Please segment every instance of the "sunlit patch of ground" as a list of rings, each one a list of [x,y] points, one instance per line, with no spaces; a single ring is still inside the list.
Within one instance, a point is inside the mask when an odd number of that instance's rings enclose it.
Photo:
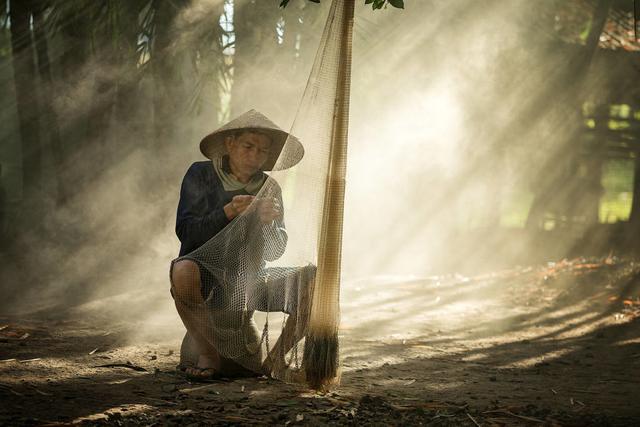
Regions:
[[[581,425],[627,425],[640,414],[636,400],[640,385],[640,265],[610,259],[591,262],[576,260],[530,268],[519,268],[476,277],[453,275],[434,277],[379,277],[343,283],[341,343],[342,385],[330,393],[315,393],[300,385],[291,385],[265,378],[252,378],[193,385],[175,373],[182,330],[168,293],[153,295],[134,293],[112,297],[72,309],[74,319],[0,319],[0,397],[3,401],[0,424],[21,425],[45,420],[90,424],[111,424],[125,421],[135,424],[164,424],[215,423],[244,425],[254,423],[293,424],[382,424],[471,425],[471,417],[480,424],[529,425],[534,422]],[[271,334],[277,335],[282,315],[270,314]],[[143,305],[159,307],[156,311],[140,310]]]
[[[583,410],[640,411],[628,402],[640,387],[640,348],[633,337],[639,336],[637,316],[630,308],[638,303],[631,299],[640,294],[637,278],[637,266],[629,263],[616,264],[611,261],[595,264],[578,260],[532,269],[518,269],[475,278],[457,276],[433,277],[402,282],[387,278],[345,289],[343,296],[344,306],[343,356],[347,371],[343,384],[348,388],[363,388],[401,397],[417,383],[424,392],[437,390],[436,397],[456,400],[462,398],[504,405],[532,404]],[[616,384],[614,392],[627,397],[612,405],[602,394],[612,384]],[[611,352],[611,341],[624,335],[629,346],[625,351]],[[628,304],[615,303],[621,299]]]

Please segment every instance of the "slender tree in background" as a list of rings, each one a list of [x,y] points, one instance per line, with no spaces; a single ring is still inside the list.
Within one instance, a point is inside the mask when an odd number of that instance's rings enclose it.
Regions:
[[[531,104],[527,117],[534,122],[544,114],[549,111],[546,107],[549,99],[554,99],[559,104],[568,108],[571,113],[567,125],[572,127],[564,139],[559,141],[553,155],[549,156],[549,161],[540,168],[540,177],[538,186],[535,190],[535,196],[526,221],[526,227],[530,229],[537,229],[541,224],[547,206],[557,204],[559,199],[568,207],[575,202],[571,199],[583,189],[572,188],[573,183],[566,184],[575,174],[577,150],[575,142],[582,132],[582,118],[580,114],[582,104],[586,98],[583,85],[607,19],[613,0],[603,0],[597,4],[592,17],[590,29],[585,45],[581,52],[572,58],[564,71],[541,92],[537,102]],[[560,170],[565,172],[551,174],[550,169]],[[558,159],[564,160],[564,167],[558,163]]]
[[[58,72],[55,76],[52,88],[55,92],[55,109],[59,117],[65,117],[60,122],[61,141],[60,154],[62,167],[58,171],[58,182],[62,190],[63,197],[67,201],[78,190],[72,191],[72,187],[78,183],[82,177],[77,165],[81,165],[83,144],[86,139],[88,112],[76,104],[77,93],[89,77],[89,70],[87,66],[91,52],[91,34],[95,9],[95,4],[73,0],[65,1],[55,1],[49,14],[47,23],[51,31],[50,35],[59,38],[60,42],[59,52],[55,64],[58,68]]]
[[[38,103],[37,70],[35,59],[36,55],[30,23],[34,12],[39,4],[36,0],[12,0],[10,7],[12,56],[17,109],[22,148],[23,190],[26,198],[32,202],[32,195],[41,189],[42,170],[42,145],[39,120],[40,112]],[[35,208],[32,203],[28,203],[30,210]]]
[[[153,75],[154,86],[153,97],[153,112],[155,136],[154,143],[162,145],[169,144],[173,137],[171,118],[176,116],[176,102],[171,102],[171,99],[177,99],[172,96],[173,89],[178,82],[179,73],[176,52],[171,50],[172,36],[172,24],[184,2],[172,2],[153,0],[150,5],[153,18],[149,33],[151,47],[149,60]]]
[[[275,1],[245,0],[237,2],[235,9],[235,53],[233,59],[234,68],[233,75],[234,83],[232,91],[231,115],[236,116],[244,112],[251,101],[253,95],[259,93],[259,88],[264,86],[264,82],[249,78],[258,70],[271,70],[274,66],[273,59],[269,52],[278,46],[277,25],[282,15]]]
[[[94,69],[96,102],[89,117],[88,142],[98,145],[101,153],[102,168],[108,167],[109,163],[116,160],[110,156],[118,156],[118,151],[113,144],[119,143],[120,137],[114,141],[109,139],[110,126],[113,119],[118,120],[118,127],[126,131],[130,131],[132,110],[136,99],[137,59],[136,52],[138,41],[138,15],[142,8],[142,2],[138,0],[109,0],[103,2],[97,13],[93,35],[95,68]]]
[[[229,48],[222,45],[231,43],[231,50],[234,44],[223,36],[225,31],[221,26],[221,17],[225,16],[225,2],[207,3],[205,8],[197,16],[180,17],[180,11],[189,4],[172,3],[177,18],[172,25],[168,20],[162,28],[155,28],[165,34],[155,33],[151,62],[154,72],[156,107],[154,112],[159,114],[156,118],[156,135],[163,133],[167,144],[175,143],[176,130],[184,126],[193,118],[205,113],[212,127],[216,125],[217,117],[222,104],[221,99],[231,78],[229,73],[231,65],[227,60]],[[169,128],[166,123],[174,123]]]
[[[59,121],[53,105],[53,98],[55,94],[49,56],[47,29],[44,16],[46,2],[40,2],[37,7],[33,11],[33,27],[37,59],[38,71],[42,87],[40,94],[42,113],[41,121],[48,134],[55,172],[57,178],[57,194],[53,197],[58,205],[62,205],[66,201],[68,190],[66,181],[62,178],[64,173],[64,167],[63,150],[60,133]]]
[[[633,187],[632,206],[629,220],[632,226],[633,233],[632,234],[637,236],[637,233],[640,232],[640,156],[636,155],[634,163],[634,176]],[[634,34],[636,39],[640,40],[640,3],[638,0],[634,0],[633,4],[634,8],[633,10],[634,14]],[[633,242],[636,249],[640,248],[640,243],[634,237]]]
[[[640,156],[635,156],[634,163],[634,170],[633,191],[632,206],[629,220],[632,226],[633,231],[633,245],[640,249],[640,243],[637,239],[637,233],[640,232]]]

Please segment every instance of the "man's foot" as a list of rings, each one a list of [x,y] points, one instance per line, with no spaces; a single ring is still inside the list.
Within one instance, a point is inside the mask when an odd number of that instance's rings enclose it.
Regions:
[[[203,355],[199,355],[197,366],[186,367],[184,371],[187,378],[194,381],[204,382],[218,379],[221,377],[220,372],[220,361]]]
[[[213,368],[189,367],[185,369],[185,375],[189,380],[199,382],[206,382],[220,379],[221,377],[220,372]]]

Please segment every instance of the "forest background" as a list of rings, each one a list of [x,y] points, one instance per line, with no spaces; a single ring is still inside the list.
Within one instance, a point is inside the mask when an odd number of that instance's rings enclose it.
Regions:
[[[351,120],[343,261],[346,281],[378,275],[425,275],[439,272],[487,270],[515,263],[526,264],[570,256],[635,252],[640,213],[639,145],[640,111],[639,63],[633,4],[631,0],[443,1],[406,1],[403,11],[378,1],[358,2],[354,47]],[[173,232],[180,181],[191,162],[203,159],[196,146],[201,138],[227,120],[254,107],[285,128],[291,126],[319,42],[330,1],[292,0],[282,9],[277,0],[103,0],[0,1],[0,166],[0,224],[2,236],[1,311],[63,310],[77,304],[134,293],[168,301],[168,266],[180,246]]]

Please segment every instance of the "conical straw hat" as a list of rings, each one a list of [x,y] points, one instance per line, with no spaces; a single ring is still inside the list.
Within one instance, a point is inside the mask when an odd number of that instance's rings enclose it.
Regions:
[[[207,157],[212,159],[221,157],[227,153],[226,147],[224,143],[225,138],[240,130],[246,129],[247,130],[255,129],[269,136],[272,141],[272,147],[270,155],[268,159],[263,166],[262,170],[274,170],[276,163],[286,141],[287,143],[286,158],[283,159],[276,169],[281,170],[289,168],[298,163],[302,158],[304,154],[304,149],[301,143],[296,137],[281,129],[264,115],[257,111],[252,109],[229,122],[205,137],[200,144],[200,150]]]

